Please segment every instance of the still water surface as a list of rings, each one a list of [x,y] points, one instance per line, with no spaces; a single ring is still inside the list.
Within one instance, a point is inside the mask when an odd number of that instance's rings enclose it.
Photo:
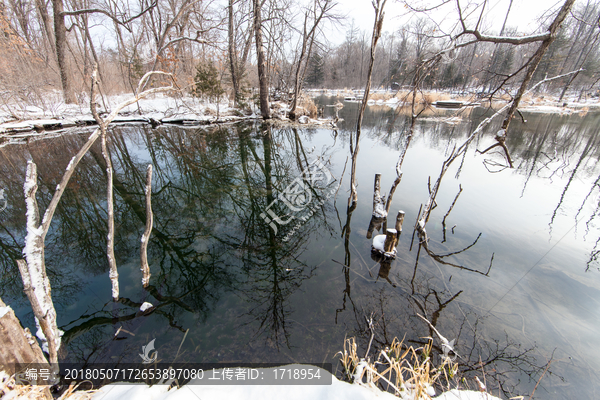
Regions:
[[[350,133],[355,127],[357,104],[345,103],[338,130],[244,124],[205,128],[201,127],[126,125],[112,127],[110,149],[115,169],[116,252],[122,299],[112,303],[105,253],[105,172],[99,146],[95,146],[78,167],[60,204],[47,239],[46,261],[63,336],[62,360],[96,362],[138,362],[142,346],[154,339],[160,360],[172,361],[187,330],[177,361],[204,362],[337,362],[336,353],[342,349],[344,337],[356,336],[364,352],[369,336],[364,316],[373,313],[377,324],[375,348],[386,346],[396,335],[417,348],[433,333],[416,314],[426,315],[447,339],[456,339],[461,368],[474,388],[472,377],[484,370],[489,388],[507,395],[530,394],[549,359],[554,360],[535,394],[541,398],[598,398],[600,389],[600,274],[595,256],[599,249],[599,114],[575,115],[525,114],[527,124],[515,119],[507,140],[516,168],[503,170],[501,153],[476,154],[492,144],[497,125],[491,126],[446,173],[427,227],[430,250],[440,255],[466,250],[436,261],[410,239],[420,206],[428,200],[428,179],[433,185],[454,145],[460,145],[483,117],[485,110],[477,109],[448,121],[455,113],[431,110],[419,121],[402,168],[403,175],[390,207],[391,226],[399,209],[407,213],[396,259],[389,267],[372,260],[367,232],[371,216],[374,173],[382,173],[382,191],[387,193],[396,176],[395,165],[404,144],[408,119],[400,112],[377,106],[367,107],[357,166],[358,206],[348,214]],[[25,326],[35,327],[14,262],[20,255],[24,241],[25,209],[22,192],[26,159],[33,158],[39,167],[39,206],[45,209],[67,163],[88,137],[87,132],[75,131],[60,137],[6,145],[0,149],[0,185],[5,191],[9,206],[0,215],[0,296],[15,309]],[[141,284],[139,245],[145,222],[144,180],[147,164],[154,165],[153,193],[154,227],[149,247],[151,285],[146,291]],[[279,196],[317,159],[334,180],[321,180],[293,204],[299,211],[292,212]],[[270,207],[278,216],[296,217],[275,233],[262,215]],[[137,312],[143,301],[157,306],[146,316]],[[320,97],[321,104],[331,104],[335,100]],[[442,223],[461,187],[456,203]]]

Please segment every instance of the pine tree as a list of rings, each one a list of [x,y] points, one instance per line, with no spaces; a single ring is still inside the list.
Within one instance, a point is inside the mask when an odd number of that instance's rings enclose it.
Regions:
[[[194,79],[195,85],[193,92],[194,96],[199,97],[205,97],[212,101],[218,100],[220,96],[224,93],[219,76],[218,70],[214,65],[212,61],[199,64],[196,69],[196,75]]]
[[[324,80],[324,58],[317,52],[315,52],[310,59],[307,74],[305,81],[308,86],[312,87],[316,87],[322,84]]]

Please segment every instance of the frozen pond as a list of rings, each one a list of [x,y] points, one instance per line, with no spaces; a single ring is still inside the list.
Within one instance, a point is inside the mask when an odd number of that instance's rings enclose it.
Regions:
[[[218,362],[334,363],[346,336],[356,336],[364,352],[370,335],[364,318],[372,313],[377,324],[374,346],[381,349],[396,336],[416,347],[426,342],[432,331],[416,314],[425,315],[447,339],[455,339],[460,365],[472,389],[475,384],[471,377],[485,375],[489,390],[514,395],[530,393],[550,359],[554,360],[535,393],[542,398],[597,398],[600,390],[600,338],[599,205],[600,114],[575,115],[525,114],[526,124],[514,119],[507,141],[516,168],[503,170],[501,153],[475,154],[493,143],[499,120],[446,173],[427,227],[430,250],[440,256],[470,248],[437,260],[419,248],[416,236],[411,249],[412,229],[421,205],[428,200],[428,179],[433,185],[452,147],[460,145],[483,117],[484,109],[475,109],[449,121],[452,111],[427,112],[419,121],[403,165],[403,176],[389,211],[392,221],[401,209],[406,215],[396,260],[384,267],[371,258],[371,240],[366,238],[371,217],[374,174],[381,173],[382,192],[389,193],[408,122],[405,115],[380,106],[367,107],[358,157],[358,206],[348,214],[350,133],[355,129],[357,103],[345,103],[337,132],[327,128],[297,128],[244,124],[210,127],[123,125],[111,128],[110,152],[115,168],[116,253],[122,300],[113,304],[105,252],[106,224],[104,163],[98,143],[80,164],[60,204],[47,239],[46,262],[63,337],[62,360],[92,362],[138,362],[141,348],[153,339],[160,359],[173,359],[187,330],[177,361]],[[22,193],[27,158],[33,158],[39,167],[39,206],[45,208],[72,155],[85,143],[90,131],[74,131],[61,137],[5,146],[0,149],[0,188],[5,189],[6,209],[0,213],[0,297],[14,308],[22,323],[34,330],[33,319],[14,260],[20,258],[25,234],[25,205]],[[146,291],[141,284],[139,245],[145,222],[144,180],[147,164],[154,165],[153,195],[154,225],[149,247],[151,285]],[[288,204],[278,199],[315,159],[324,178]],[[293,221],[273,227],[270,211]],[[146,315],[137,312],[144,301],[157,306]],[[460,187],[462,192],[444,221]],[[334,99],[320,98],[321,104],[332,104]],[[435,337],[435,352],[440,353],[440,342]]]

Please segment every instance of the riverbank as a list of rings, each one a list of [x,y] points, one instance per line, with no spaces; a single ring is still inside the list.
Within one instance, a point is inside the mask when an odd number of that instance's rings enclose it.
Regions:
[[[249,400],[259,398],[263,400],[297,399],[334,400],[423,400],[432,398],[438,400],[501,400],[485,392],[453,389],[432,397],[424,393],[419,396],[408,388],[404,393],[396,396],[365,384],[351,384],[339,380],[325,370],[320,370],[323,376],[327,375],[331,380],[331,384],[311,385],[250,385],[246,384],[228,385],[200,385],[194,382],[189,383],[180,387],[172,387],[168,384],[154,385],[113,383],[94,390],[77,390],[73,387],[66,390],[58,399],[63,400],[118,400],[122,399],[135,400],[194,400],[198,399],[209,400]],[[5,399],[21,398],[40,399],[44,398],[39,386],[21,386],[15,385],[14,380],[0,370],[0,398]],[[274,368],[270,368],[260,371],[267,375],[272,375]],[[288,367],[301,367],[298,365],[291,365]]]
[[[255,105],[250,105],[244,109],[235,108],[232,103],[223,99],[219,104],[206,102],[192,97],[158,94],[151,98],[143,99],[124,108],[112,123],[145,123],[155,126],[162,124],[195,125],[205,125],[231,123],[246,120],[260,119],[260,113]],[[59,93],[49,93],[45,104],[5,104],[0,107],[0,136],[8,136],[18,139],[20,134],[27,133],[26,137],[32,136],[28,132],[36,131],[40,133],[50,132],[80,126],[97,125],[90,112],[89,99],[82,99],[79,104],[66,104],[61,101]],[[574,99],[559,102],[556,96],[528,96],[523,98],[519,111],[566,114],[578,113],[582,115],[590,111],[600,110],[600,103],[597,98],[582,102]],[[450,92],[430,91],[419,93],[418,102],[433,108],[441,107],[443,102],[457,103],[458,109],[476,106],[489,107],[490,103],[471,96],[455,94]],[[399,91],[395,92],[375,90],[369,97],[368,105],[400,108],[408,106],[411,98],[408,92]],[[356,90],[335,90],[322,89],[306,91],[308,95],[313,98],[322,95],[336,97],[341,104],[361,101],[362,91]],[[106,97],[98,107],[100,115],[107,114],[120,103],[132,97],[130,93]],[[273,101],[271,104],[273,120],[287,121],[288,105],[282,101]],[[306,117],[298,121],[302,124],[327,124],[331,121],[316,118],[313,112],[312,118]],[[491,104],[492,108],[500,107],[504,104],[501,100]]]
[[[575,93],[560,100],[558,95],[545,93],[535,95],[529,94],[524,96],[520,104],[519,111],[570,114],[585,111],[600,110],[600,97],[589,96],[583,99]],[[490,100],[484,96],[463,91],[459,92],[447,90],[424,90],[417,93],[417,103],[422,104],[435,105],[436,102],[442,102],[446,101],[459,102],[466,106],[476,104],[485,107],[490,107]],[[412,100],[412,92],[401,89],[397,91],[383,90],[373,90],[369,95],[368,105],[383,105],[395,108],[410,105]],[[305,92],[312,97],[323,96],[337,97],[345,101],[362,101],[364,90],[342,89],[338,90],[324,89],[310,89]],[[499,108],[512,99],[507,94],[494,99],[491,104],[492,108]]]

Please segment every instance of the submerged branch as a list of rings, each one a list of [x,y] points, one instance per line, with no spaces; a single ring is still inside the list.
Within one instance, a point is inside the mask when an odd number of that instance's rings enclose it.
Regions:
[[[145,191],[146,203],[146,227],[141,239],[141,268],[143,275],[142,282],[144,289],[149,285],[150,277],[151,276],[147,258],[147,248],[149,239],[153,225],[153,216],[151,204],[151,193],[152,171],[152,166],[151,164],[147,166],[146,185]]]

